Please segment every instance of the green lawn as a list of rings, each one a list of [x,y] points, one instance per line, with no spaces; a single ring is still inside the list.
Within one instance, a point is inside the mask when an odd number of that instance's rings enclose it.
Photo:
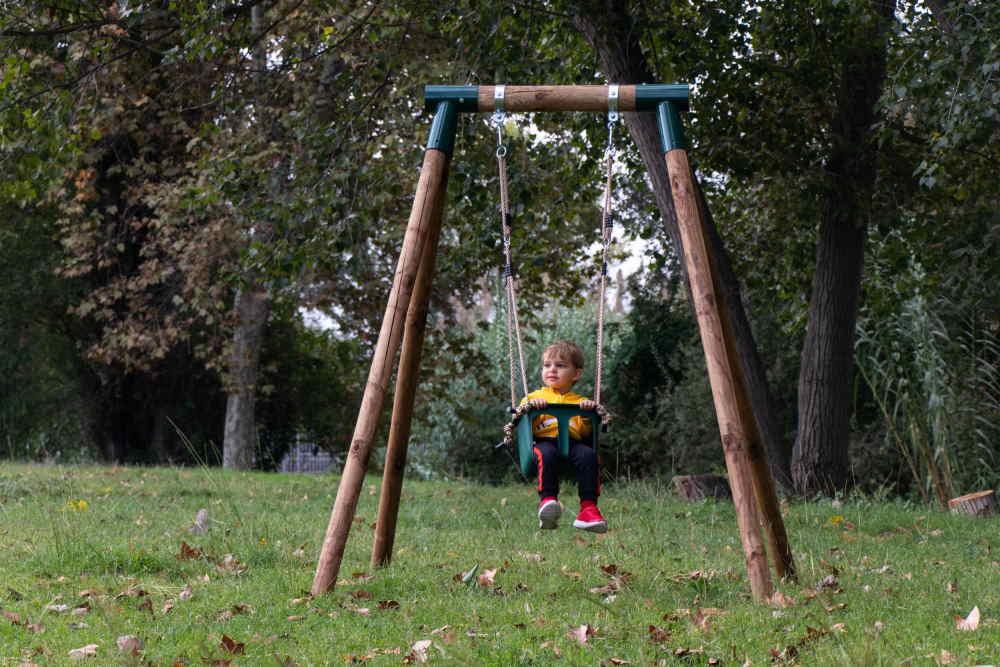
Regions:
[[[575,531],[567,520],[557,531],[537,531],[534,493],[528,485],[489,487],[457,482],[406,482],[392,566],[374,570],[368,565],[379,478],[366,482],[336,590],[313,600],[307,595],[336,488],[336,477],[230,473],[217,470],[29,466],[0,464],[0,665],[59,664],[247,665],[404,664],[512,665],[516,664],[751,665],[972,665],[1000,663],[1000,520],[952,516],[926,507],[865,499],[790,504],[785,521],[800,574],[799,581],[780,583],[784,604],[760,605],[751,601],[732,505],[721,503],[682,504],[661,484],[608,485],[601,503],[612,529],[603,537]],[[138,636],[144,648],[135,656],[119,650],[115,640],[126,635]],[[977,630],[960,631],[955,624],[977,606],[982,617]],[[208,511],[208,532],[196,535],[187,530],[202,507]],[[69,652],[90,645],[97,654],[75,663]],[[479,565],[469,584],[461,576]]]

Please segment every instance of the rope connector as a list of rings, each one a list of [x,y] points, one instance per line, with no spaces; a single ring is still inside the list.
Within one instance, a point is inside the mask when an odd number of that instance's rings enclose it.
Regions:
[[[608,120],[609,126],[619,119],[618,103],[619,103],[619,84],[612,84],[608,86],[608,109],[609,107]]]

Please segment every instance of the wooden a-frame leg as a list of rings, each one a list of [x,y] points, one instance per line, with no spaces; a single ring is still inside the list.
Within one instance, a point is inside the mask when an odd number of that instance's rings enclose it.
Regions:
[[[322,547],[311,591],[314,596],[328,591],[335,585],[369,461],[375,432],[392,372],[392,363],[398,350],[417,272],[424,247],[431,233],[437,234],[445,191],[449,153],[441,150],[428,148],[425,155],[415,198],[374,355],[357,422]]]
[[[750,458],[750,444],[744,411],[739,409],[738,367],[734,368],[726,346],[725,333],[702,221],[686,151],[675,148],[666,152],[666,162],[682,240],[684,260],[690,282],[699,329],[703,345],[734,503],[753,596],[758,600],[765,600],[773,594],[773,585],[758,524],[753,475]]]
[[[391,560],[407,454],[408,445],[423,344],[441,226],[439,222],[431,231],[426,241],[406,319],[400,360],[394,396],[394,402],[377,517],[371,560],[372,567],[388,565]],[[435,214],[440,221],[444,200],[443,196],[438,203],[439,209]]]

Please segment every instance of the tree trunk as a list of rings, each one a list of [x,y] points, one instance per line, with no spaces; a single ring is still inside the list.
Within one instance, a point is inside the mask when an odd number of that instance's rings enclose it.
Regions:
[[[223,468],[245,470],[253,467],[256,444],[255,413],[255,395],[260,354],[263,338],[263,332],[269,313],[269,296],[266,289],[249,287],[238,292],[236,299],[237,322],[235,330],[232,355],[230,360],[228,396],[226,410],[223,452]]]
[[[863,264],[868,210],[875,183],[876,148],[871,130],[885,75],[886,49],[885,35],[896,5],[894,0],[873,2],[871,7],[876,20],[870,22],[864,45],[853,50],[841,67],[841,83],[837,101],[838,115],[833,130],[834,147],[828,163],[829,183],[822,212],[816,254],[816,266],[809,309],[807,329],[802,351],[798,393],[798,433],[793,452],[792,469],[796,492],[807,496],[819,493],[832,493],[849,485],[848,441],[852,402],[851,382],[853,376],[854,340]]]
[[[724,300],[723,308],[731,326],[756,421],[765,447],[772,476],[783,489],[791,491],[790,457],[792,445],[783,437],[777,411],[740,294],[740,287],[716,227],[699,188],[703,219],[712,262],[720,279],[719,294]],[[597,54],[603,70],[610,82],[631,83],[649,83],[657,81],[638,43],[638,34],[625,0],[592,0],[578,5],[573,23]],[[677,219],[655,119],[650,113],[625,113],[624,121],[640,152],[650,177],[655,198],[663,220],[665,230],[679,257],[681,245]],[[693,303],[688,285],[689,303]]]

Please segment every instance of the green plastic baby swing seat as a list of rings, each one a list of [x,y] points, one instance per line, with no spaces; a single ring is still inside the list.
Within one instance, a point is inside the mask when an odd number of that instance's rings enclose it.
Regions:
[[[519,463],[521,471],[524,475],[530,475],[534,469],[536,462],[533,451],[532,423],[536,416],[543,414],[551,415],[557,419],[558,425],[558,447],[560,456],[568,459],[569,445],[569,420],[576,415],[590,418],[591,427],[591,445],[597,452],[601,419],[594,410],[583,410],[578,405],[566,404],[550,404],[543,408],[530,410],[522,415],[517,421],[517,444]]]

